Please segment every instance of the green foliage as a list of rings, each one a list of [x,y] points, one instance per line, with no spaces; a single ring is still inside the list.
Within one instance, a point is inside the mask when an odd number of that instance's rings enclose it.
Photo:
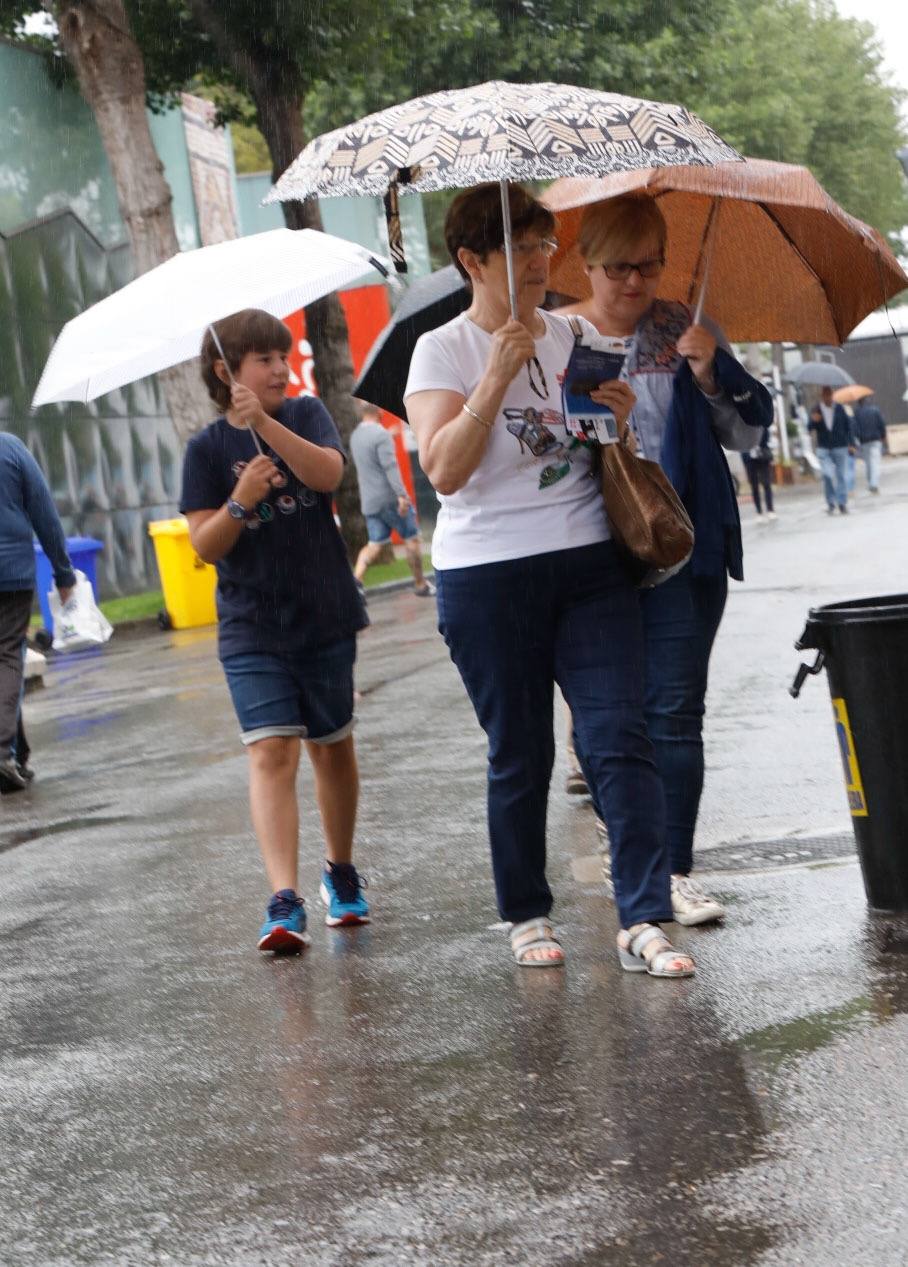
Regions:
[[[725,138],[747,155],[806,165],[829,192],[846,210],[893,236],[908,222],[908,192],[895,151],[907,141],[898,110],[904,95],[885,80],[881,55],[870,24],[840,17],[830,0],[734,0],[726,21],[703,48],[699,63],[700,84],[692,84],[687,100]]]
[[[189,85],[216,100],[222,118],[242,125],[233,135],[242,170],[269,165],[260,138],[250,129],[256,120],[243,67],[250,59],[267,68],[271,91],[302,102],[305,131],[310,137],[410,96],[490,79],[563,81],[684,103],[703,115],[721,135],[749,155],[806,164],[843,207],[892,236],[908,222],[908,192],[894,151],[907,140],[899,115],[901,94],[886,80],[870,24],[840,17],[831,0],[334,0],[256,0],[256,4],[206,2],[220,39],[203,30],[196,19],[207,0],[125,0],[144,57],[149,91],[161,100]],[[15,36],[17,22],[35,5],[0,0],[0,31]]]

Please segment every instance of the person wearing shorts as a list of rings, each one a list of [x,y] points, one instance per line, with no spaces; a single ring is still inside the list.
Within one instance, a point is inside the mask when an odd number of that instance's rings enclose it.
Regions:
[[[216,566],[219,652],[249,760],[251,815],[272,892],[258,942],[260,951],[298,954],[308,944],[306,908],[298,893],[298,810],[296,779],[302,744],[311,762],[325,842],[325,863],[319,892],[327,908],[326,922],[331,926],[368,923],[369,911],[352,857],[359,779],[353,739],[353,676],[357,631],[369,624],[333,514],[332,495],[341,479],[345,459],[338,431],[323,404],[315,397],[285,398],[291,333],[283,323],[261,310],[247,309],[218,323],[217,345],[208,331],[202,343],[202,374],[212,398],[225,412],[188,443],[180,508],[188,519],[192,546],[202,559]]]
[[[379,559],[383,547],[391,543],[393,533],[397,532],[403,542],[406,558],[414,579],[414,593],[424,597],[435,595],[434,586],[424,578],[422,567],[422,546],[414,508],[408,497],[400,472],[392,438],[380,421],[380,412],[375,406],[367,405],[362,408],[362,420],[351,434],[350,447],[359,482],[361,506],[366,521],[368,542],[360,551],[354,570],[355,579],[361,585],[369,567]]]

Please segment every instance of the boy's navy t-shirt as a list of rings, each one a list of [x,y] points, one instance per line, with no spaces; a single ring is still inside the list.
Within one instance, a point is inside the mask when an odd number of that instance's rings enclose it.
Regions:
[[[247,522],[234,548],[216,564],[220,658],[246,652],[293,654],[352,635],[369,624],[333,514],[331,494],[314,491],[298,480],[283,460],[262,442],[286,482],[257,505],[255,517]],[[180,512],[220,509],[232,493],[244,465],[258,454],[251,432],[231,426],[222,416],[189,441],[184,460]],[[321,401],[311,396],[285,400],[274,416],[278,422],[310,442],[344,452],[337,428]]]

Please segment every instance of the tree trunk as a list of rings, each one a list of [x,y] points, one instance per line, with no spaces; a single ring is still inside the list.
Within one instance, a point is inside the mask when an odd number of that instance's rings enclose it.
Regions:
[[[120,211],[128,232],[137,276],[170,258],[179,251],[171,207],[172,196],[152,140],[145,109],[145,79],[142,55],[133,37],[122,0],[43,0],[44,7],[57,21],[61,46],[75,69],[84,98],[93,112],[115,183]],[[183,443],[210,420],[214,411],[194,362],[187,362],[158,375],[179,440]]]
[[[313,351],[313,366],[320,397],[337,426],[345,445],[349,447],[350,435],[360,419],[353,398],[354,375],[349,345],[349,334],[344,312],[337,294],[332,293],[306,307],[306,332]],[[283,173],[303,147],[302,104],[300,97],[287,93],[279,97],[273,96],[266,76],[260,92],[250,84],[260,126],[272,157],[274,182]],[[354,464],[349,460],[335,498],[345,544],[352,561],[366,540],[365,522],[361,511],[359,489]],[[303,202],[285,202],[281,204],[286,224],[291,229],[323,229],[318,201],[314,198]]]
[[[217,8],[207,0],[190,0],[190,8],[199,26],[208,33],[224,58],[248,89],[256,108],[258,125],[268,145],[275,182],[300,152],[305,142],[302,123],[302,89],[292,68],[265,48],[236,47],[221,19]],[[359,418],[352,396],[354,380],[346,319],[337,294],[331,294],[305,308],[307,338],[312,348],[314,370],[320,397],[337,426],[345,446]],[[365,522],[362,515],[355,468],[352,462],[346,463],[344,476],[335,496],[342,534],[352,561],[366,540]],[[310,199],[305,202],[281,203],[285,220],[289,229],[323,228],[317,200]]]

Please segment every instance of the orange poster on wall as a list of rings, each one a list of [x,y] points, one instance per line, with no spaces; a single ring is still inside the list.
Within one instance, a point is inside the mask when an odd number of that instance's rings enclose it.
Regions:
[[[358,374],[375,339],[388,322],[391,314],[386,290],[383,285],[370,285],[338,293],[346,317],[349,333],[349,342],[354,373]],[[318,395],[314,372],[311,346],[306,337],[305,313],[301,310],[283,319],[293,334],[290,362],[291,376],[287,391],[287,396]],[[403,423],[393,415],[383,411],[381,421],[393,437],[400,472],[411,501],[415,506],[415,494],[411,464],[403,439]]]

